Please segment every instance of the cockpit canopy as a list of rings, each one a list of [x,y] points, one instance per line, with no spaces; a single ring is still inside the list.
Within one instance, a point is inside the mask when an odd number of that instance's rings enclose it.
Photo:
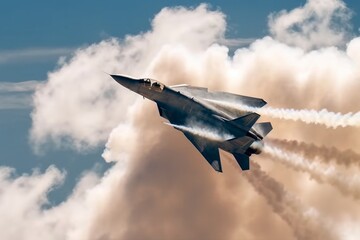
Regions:
[[[161,83],[157,81],[152,79],[147,78],[145,79],[141,79],[142,83],[143,81],[144,86],[148,88],[148,89],[152,89],[158,91],[163,91],[164,87],[164,84]]]

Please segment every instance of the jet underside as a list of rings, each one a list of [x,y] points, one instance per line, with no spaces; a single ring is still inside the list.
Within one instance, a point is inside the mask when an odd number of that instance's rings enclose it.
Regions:
[[[261,99],[222,92],[210,92],[205,88],[192,87],[185,85],[168,87],[156,81],[148,79],[133,79],[122,76],[112,75],[115,80],[124,86],[156,102],[160,116],[168,120],[173,127],[183,133],[216,171],[222,172],[219,149],[232,153],[242,170],[248,170],[250,166],[249,163],[249,155],[260,153],[261,140],[273,129],[270,123],[255,123],[260,116],[255,113],[231,109],[223,105],[215,103],[220,101],[239,102],[252,107],[262,107],[267,103]]]

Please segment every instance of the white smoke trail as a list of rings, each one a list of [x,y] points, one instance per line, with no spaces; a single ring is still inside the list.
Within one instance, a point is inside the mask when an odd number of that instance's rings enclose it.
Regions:
[[[331,224],[322,219],[316,209],[305,207],[297,197],[293,195],[285,189],[284,185],[274,179],[261,169],[260,165],[253,161],[252,160],[251,171],[245,172],[241,172],[241,175],[245,177],[258,193],[262,195],[275,212],[292,228],[297,239],[335,239],[334,234],[330,229]],[[234,162],[228,154],[224,154],[225,158],[226,159],[233,164]],[[239,166],[235,166],[237,170]]]
[[[218,141],[220,142],[228,140],[234,138],[234,136],[230,134],[225,133],[221,133],[221,132],[214,129],[212,129],[204,127],[191,127],[182,125],[178,125],[165,122],[164,123],[166,124],[173,127],[183,131],[191,133],[198,136],[203,137],[210,140],[214,141]]]
[[[360,154],[357,153],[350,149],[345,150],[341,150],[334,146],[330,147],[324,146],[318,146],[312,143],[303,142],[295,140],[277,139],[272,138],[266,140],[276,147],[281,147],[289,151],[294,151],[298,153],[307,158],[314,158],[319,161],[323,163],[329,163],[334,162],[339,165],[342,165],[348,167],[355,166],[360,167]]]
[[[270,117],[288,120],[299,121],[309,124],[319,124],[331,128],[345,127],[349,126],[354,127],[360,127],[360,112],[352,113],[352,112],[344,114],[332,112],[325,109],[319,111],[315,110],[303,109],[299,110],[293,109],[278,108],[266,107],[262,108],[258,108],[247,106],[243,104],[234,102],[228,102],[209,99],[205,99],[205,100],[222,106],[231,108],[235,110],[247,111],[248,112],[255,112],[261,115],[265,115]]]
[[[298,171],[306,172],[312,176],[315,180],[321,183],[328,183],[335,187],[344,194],[352,196],[358,200],[360,197],[360,180],[359,176],[354,175],[350,177],[342,175],[337,172],[333,166],[325,167],[317,162],[307,159],[295,153],[286,151],[268,144],[264,145],[263,152],[268,154],[285,165]]]

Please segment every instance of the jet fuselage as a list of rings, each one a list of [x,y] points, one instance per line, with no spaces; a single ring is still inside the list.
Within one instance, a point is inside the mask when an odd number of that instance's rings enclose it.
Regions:
[[[185,136],[189,138],[198,149],[206,158],[209,154],[202,152],[209,148],[222,148],[223,150],[232,152],[236,158],[238,154],[250,156],[252,153],[259,154],[261,149],[254,147],[252,143],[260,143],[263,137],[251,127],[260,116],[252,112],[250,118],[246,116],[242,118],[235,119],[233,115],[228,111],[224,111],[219,107],[207,101],[202,98],[176,87],[168,87],[157,81],[150,79],[135,79],[118,75],[111,75],[117,82],[129,89],[157,103],[158,109],[161,116],[167,119],[176,128],[184,132]],[[176,127],[177,126],[193,126],[206,129],[217,133],[221,136],[230,136],[230,139],[224,139],[214,140],[215,139],[198,140],[199,136],[195,136]],[[218,171],[221,171],[221,167],[220,162],[214,165],[207,159],[212,166]],[[243,169],[249,167],[244,165]]]

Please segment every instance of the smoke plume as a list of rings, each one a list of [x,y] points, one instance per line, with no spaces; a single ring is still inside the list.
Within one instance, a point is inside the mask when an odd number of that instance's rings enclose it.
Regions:
[[[301,154],[306,158],[310,159],[319,160],[327,164],[334,162],[340,165],[343,165],[349,167],[355,165],[360,168],[360,154],[357,153],[350,149],[344,150],[340,150],[333,146],[332,147],[322,146],[318,146],[314,144],[294,140],[276,139],[269,139],[265,141],[272,143],[270,144]]]
[[[319,111],[303,109],[299,110],[292,109],[278,108],[267,107],[261,108],[257,108],[245,105],[241,103],[229,102],[214,100],[206,99],[206,100],[222,106],[228,107],[234,110],[242,111],[247,112],[255,112],[261,115],[268,116],[273,118],[277,118],[286,120],[301,121],[308,124],[320,124],[330,128],[345,127],[360,127],[360,112],[352,113],[352,112],[345,114],[330,112],[326,109],[323,109]]]
[[[201,125],[197,127],[198,126],[191,126],[191,127],[180,125],[173,124],[169,123],[164,123],[166,124],[180,130],[191,133],[200,137],[215,141],[225,141],[234,138],[234,136],[229,134],[221,133],[222,132],[215,130],[217,129],[212,129],[201,127]]]
[[[258,193],[264,197],[275,212],[292,228],[297,239],[335,239],[329,229],[326,229],[322,222],[318,218],[316,211],[312,209],[307,209],[300,203],[298,199],[293,196],[285,190],[284,186],[271,177],[266,172],[262,171],[260,166],[256,162],[252,161],[251,166],[251,172],[242,173],[244,177],[248,180]]]
[[[298,171],[302,171],[307,173],[315,179],[321,183],[328,183],[335,187],[344,194],[351,196],[359,200],[360,194],[360,178],[356,175],[351,176],[347,176],[336,171],[336,168],[333,166],[324,167],[320,165],[315,161],[304,158],[298,154],[291,152],[285,151],[268,144],[264,146],[263,151],[271,156],[276,160]]]

